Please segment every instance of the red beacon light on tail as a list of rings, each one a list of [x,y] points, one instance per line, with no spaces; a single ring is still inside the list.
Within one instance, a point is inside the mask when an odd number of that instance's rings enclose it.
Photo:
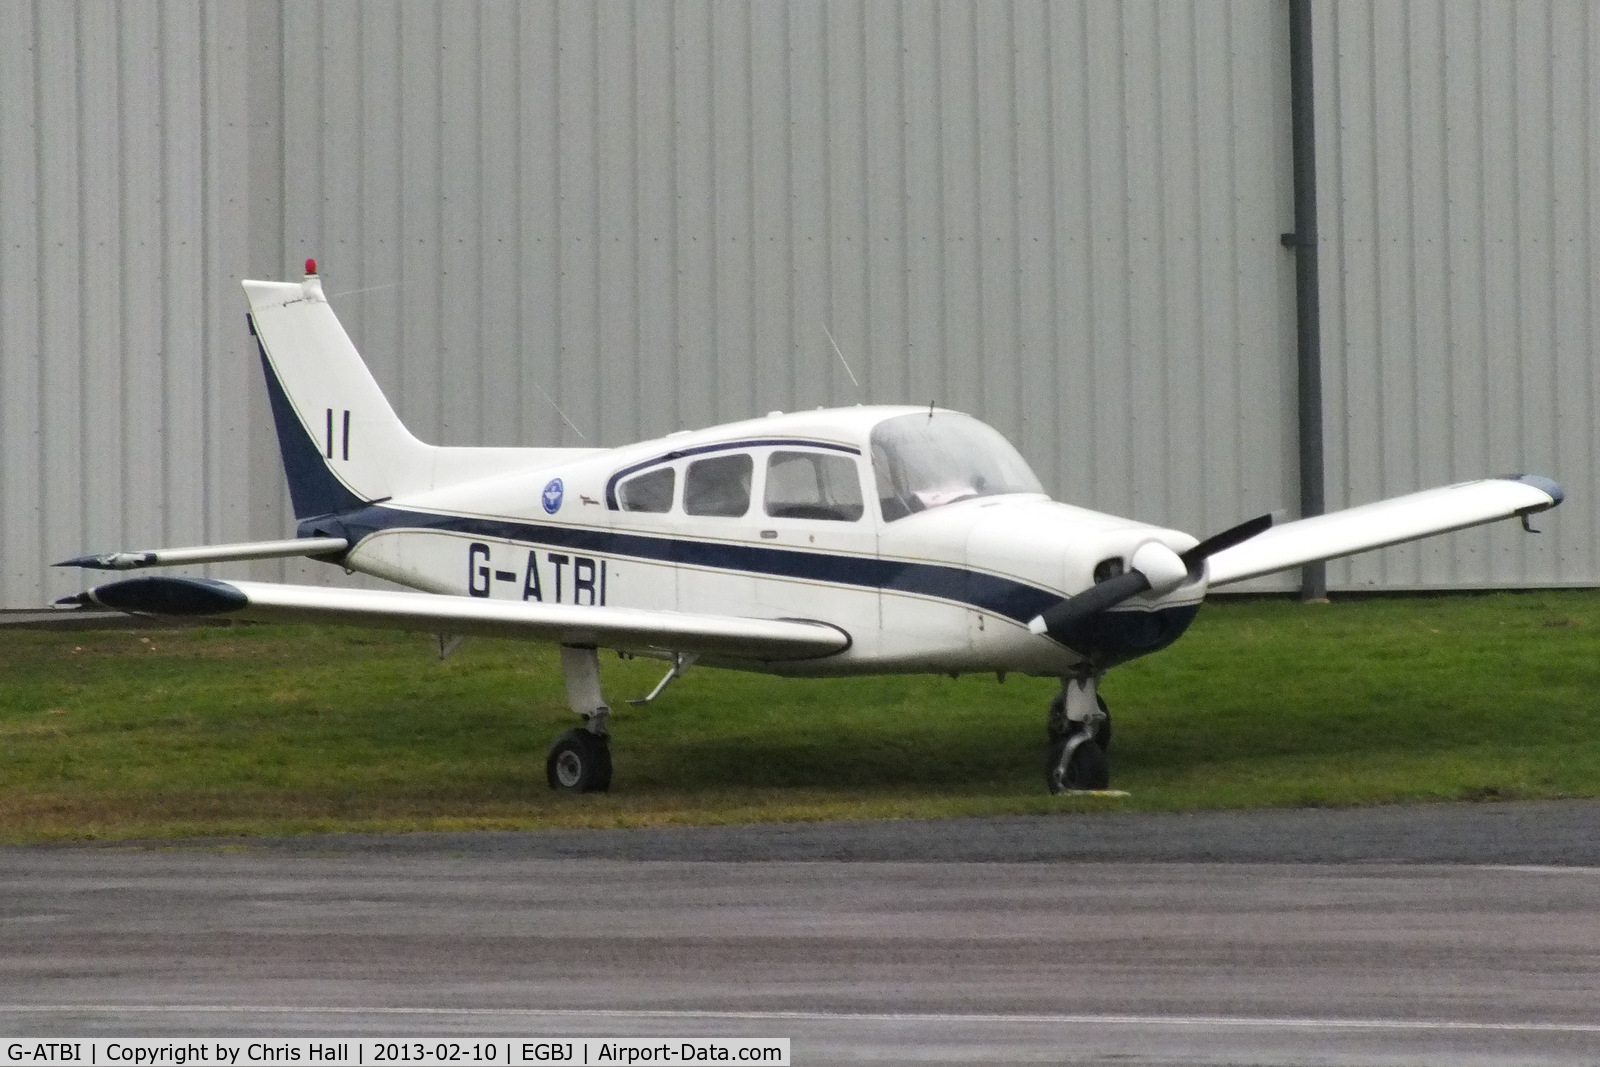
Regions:
[[[307,258],[305,262],[305,273],[307,277],[317,275],[317,268],[315,258]]]

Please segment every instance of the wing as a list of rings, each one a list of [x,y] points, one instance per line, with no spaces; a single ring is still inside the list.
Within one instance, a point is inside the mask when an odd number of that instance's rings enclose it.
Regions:
[[[1524,516],[1558,506],[1565,496],[1558,483],[1535,476],[1509,476],[1442,487],[1275,526],[1239,544],[1217,552],[1208,559],[1209,584],[1215,587],[1318,561],[1344,556],[1514,516]]]
[[[105,584],[62,602],[100,605],[132,613],[165,616],[209,616],[261,621],[316,622],[465,635],[505,636],[546,640],[568,645],[644,650],[655,649],[764,661],[810,659],[841,652],[851,645],[851,635],[834,625],[810,620],[748,618],[655,610],[494,600],[416,592],[365,590],[193,578],[151,576]]]
[[[54,564],[59,567],[73,566],[92,569],[123,570],[153,567],[297,557],[337,556],[349,546],[345,538],[322,537],[177,548],[150,549],[81,556]]]

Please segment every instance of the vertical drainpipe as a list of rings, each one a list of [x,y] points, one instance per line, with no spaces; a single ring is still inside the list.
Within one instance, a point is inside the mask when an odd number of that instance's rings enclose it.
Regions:
[[[1282,243],[1296,254],[1299,481],[1301,517],[1324,514],[1323,412],[1321,387],[1317,209],[1316,190],[1311,0],[1289,0],[1289,27],[1295,232],[1281,235]],[[1325,600],[1327,593],[1325,564],[1318,562],[1302,567],[1301,600]]]

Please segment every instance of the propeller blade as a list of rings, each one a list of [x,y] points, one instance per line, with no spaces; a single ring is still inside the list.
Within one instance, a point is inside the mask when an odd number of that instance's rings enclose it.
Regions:
[[[1091,587],[1036,616],[1028,625],[1035,634],[1047,634],[1066,643],[1083,622],[1141,593],[1154,589],[1163,594],[1177,587],[1187,576],[1193,576],[1207,557],[1257,536],[1274,525],[1274,515],[1266,514],[1239,524],[1212,536],[1178,555],[1156,542],[1147,543],[1135,553],[1128,571]]]
[[[1276,518],[1272,512],[1249,520],[1213,535],[1200,543],[1180,554],[1180,559],[1192,571],[1209,556],[1250,539],[1264,532],[1274,524]]]
[[[1130,570],[1099,583],[1047,610],[1030,622],[1029,627],[1033,633],[1048,633],[1053,636],[1068,632],[1082,621],[1152,587],[1145,574],[1137,570]]]

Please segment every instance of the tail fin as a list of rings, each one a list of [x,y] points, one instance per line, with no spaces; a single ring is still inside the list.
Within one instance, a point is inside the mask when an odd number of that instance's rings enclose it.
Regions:
[[[313,265],[308,262],[308,274],[301,284],[247,280],[242,283],[250,305],[251,329],[258,343],[296,519],[346,511],[430,482],[434,449],[412,436],[390,406],[328,303]]]

